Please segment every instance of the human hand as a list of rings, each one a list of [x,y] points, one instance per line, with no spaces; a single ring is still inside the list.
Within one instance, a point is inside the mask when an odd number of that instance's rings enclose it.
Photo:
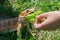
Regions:
[[[48,12],[41,14],[37,16],[37,19],[41,19],[39,18],[44,17],[46,19],[44,21],[40,23],[36,21],[34,23],[34,27],[38,30],[42,29],[46,29],[49,30],[58,28],[60,25],[60,11],[54,11],[52,12]]]

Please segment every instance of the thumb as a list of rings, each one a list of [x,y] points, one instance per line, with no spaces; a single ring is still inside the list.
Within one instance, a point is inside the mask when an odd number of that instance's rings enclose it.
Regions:
[[[36,21],[34,22],[34,26],[37,30],[38,29],[40,28],[42,24],[40,22],[38,25],[39,20],[38,22]],[[43,18],[47,18],[47,15],[48,14],[44,13],[39,15],[35,18],[39,19]],[[40,21],[41,21],[41,20],[40,19]]]
[[[49,26],[49,24],[51,24],[55,21],[53,19],[49,18],[46,19],[46,20],[39,24],[36,22],[35,21],[34,26],[36,29],[47,28],[45,27]]]
[[[48,13],[44,13],[39,15],[35,18],[39,18],[38,19],[42,17],[47,18],[48,17]]]

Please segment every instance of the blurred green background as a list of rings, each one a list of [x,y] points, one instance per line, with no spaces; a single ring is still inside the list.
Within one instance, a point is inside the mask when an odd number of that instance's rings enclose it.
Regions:
[[[44,12],[48,12],[48,11],[56,11],[56,10],[60,10],[60,0],[0,0],[0,18],[7,18],[8,20],[9,18],[14,18],[14,17],[17,17],[19,13],[21,13],[24,10],[28,8],[35,8],[36,10],[40,10]],[[3,34],[0,34],[1,38],[3,36],[5,38],[4,40],[6,39],[6,40],[16,40],[17,37],[15,32],[12,32],[12,33],[6,33],[6,34],[4,33]],[[55,37],[55,39],[50,39],[50,40],[60,40],[60,39],[58,39]],[[41,40],[49,40],[45,38],[45,39],[41,39]],[[30,40],[33,40],[32,38]],[[7,35],[9,35],[7,36]],[[44,32],[43,33],[44,33]],[[14,36],[15,35],[15,36]],[[14,38],[15,38],[15,39]],[[34,40],[35,40],[35,39]]]

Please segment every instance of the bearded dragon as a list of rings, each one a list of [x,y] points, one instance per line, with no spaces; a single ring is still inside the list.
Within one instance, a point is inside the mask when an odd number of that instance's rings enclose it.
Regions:
[[[3,20],[0,21],[0,32],[7,32],[17,30],[17,35],[19,35],[19,33],[22,27],[28,25],[28,21],[26,17],[27,15],[35,11],[34,10],[33,8],[31,9],[27,9],[23,11],[23,12],[18,15],[18,17],[14,18],[7,19]],[[16,28],[17,28],[17,29],[16,30]]]
[[[33,12],[34,12],[34,8],[30,9],[27,9],[23,11],[23,12],[18,15],[18,20],[17,25],[18,23],[17,28],[17,35],[19,35],[19,33],[21,30],[21,28],[27,25],[29,25],[28,21],[26,17],[28,15]]]
[[[17,26],[16,24],[17,22],[17,16],[16,18],[12,18],[3,20],[0,21],[0,32],[7,32],[11,31],[16,30]]]

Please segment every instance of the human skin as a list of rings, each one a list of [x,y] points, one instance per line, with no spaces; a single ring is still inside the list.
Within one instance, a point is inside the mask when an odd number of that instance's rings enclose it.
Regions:
[[[34,23],[34,27],[38,30],[42,29],[47,30],[57,29],[60,25],[60,11],[52,11],[54,12],[49,12],[43,13],[37,16],[36,18],[39,19],[42,17],[45,17],[46,18],[43,22],[39,23],[36,21]]]

